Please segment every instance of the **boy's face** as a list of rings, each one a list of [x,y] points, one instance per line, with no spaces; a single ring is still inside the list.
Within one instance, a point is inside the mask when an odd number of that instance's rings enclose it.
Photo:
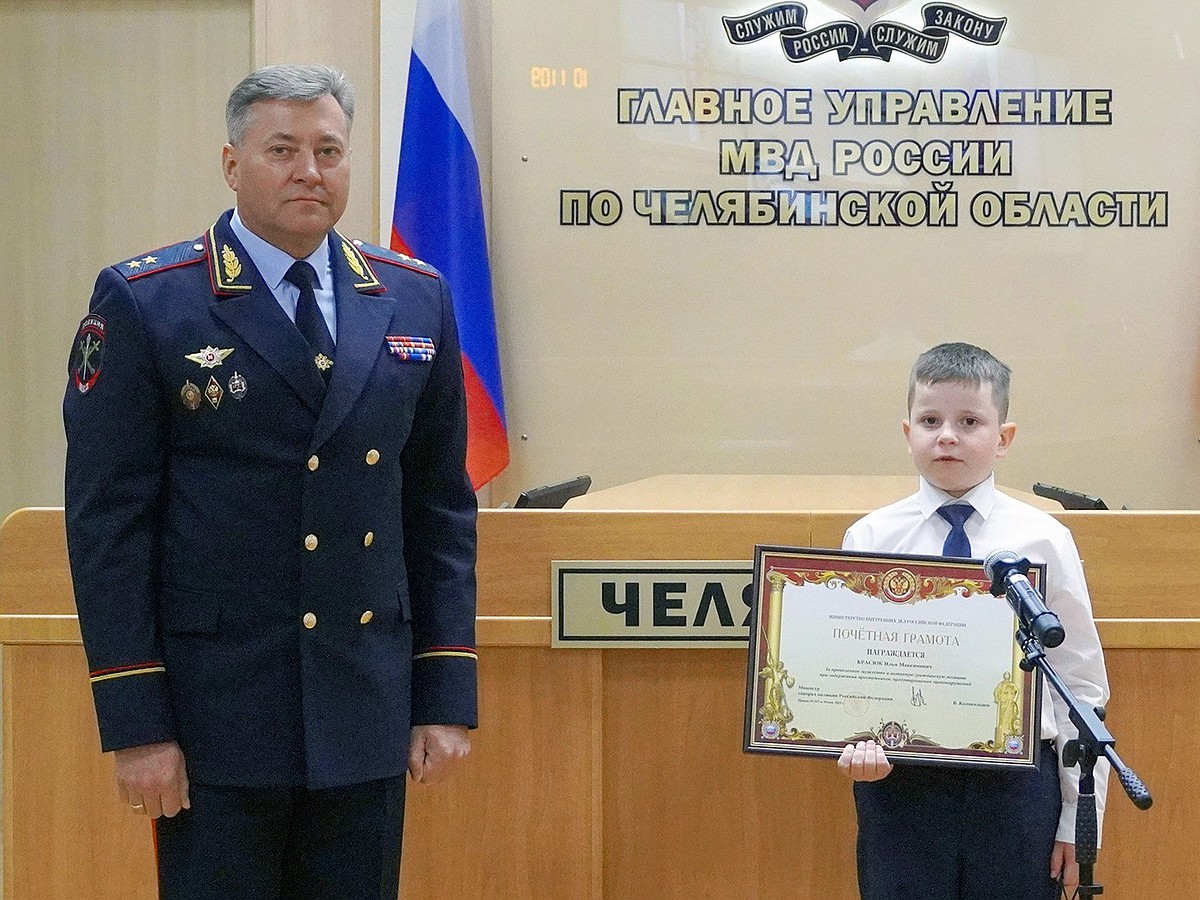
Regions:
[[[954,381],[932,384],[920,383],[916,385],[908,419],[902,423],[910,454],[919,473],[930,483],[957,498],[990,476],[996,460],[1005,456],[1015,434],[1015,423],[1000,423],[989,382],[977,385]]]

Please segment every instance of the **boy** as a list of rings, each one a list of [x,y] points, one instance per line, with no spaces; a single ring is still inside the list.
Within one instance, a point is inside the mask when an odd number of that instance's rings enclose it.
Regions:
[[[1061,698],[1047,685],[1043,694],[1040,768],[1019,772],[902,766],[894,771],[882,748],[871,741],[845,746],[838,768],[853,781],[858,824],[858,872],[863,900],[1053,900],[1059,896],[1059,880],[1071,890],[1079,879],[1074,850],[1074,823],[1078,792],[1078,769],[1065,770],[1057,764],[1063,745],[1077,734]],[[1081,702],[1097,707],[1109,699],[1107,676],[1079,556],[1069,530],[1047,514],[995,490],[993,464],[1009,452],[1016,426],[1007,420],[1011,370],[986,351],[965,343],[946,343],[921,353],[910,374],[907,418],[901,425],[921,481],[917,494],[864,516],[846,532],[843,549],[981,558],[998,549],[1010,550],[1047,565],[1047,606],[1058,615],[1068,636],[1062,645],[1047,652],[1047,658]],[[1095,769],[1098,812],[1102,814],[1109,764],[1101,759]]]

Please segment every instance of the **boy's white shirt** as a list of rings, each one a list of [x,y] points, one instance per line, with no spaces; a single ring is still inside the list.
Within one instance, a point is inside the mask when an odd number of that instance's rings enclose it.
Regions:
[[[1009,550],[1047,567],[1044,595],[1048,607],[1059,616],[1067,636],[1063,644],[1047,651],[1047,659],[1080,701],[1093,707],[1108,704],[1109,690],[1104,661],[1080,558],[1070,530],[1048,514],[996,490],[993,475],[957,499],[921,478],[918,493],[866,515],[847,530],[842,545],[844,549],[903,554],[940,555],[950,525],[935,512],[946,503],[970,503],[976,510],[964,525],[975,558],[983,559],[996,550]],[[1047,683],[1043,689],[1041,738],[1055,740],[1060,756],[1067,737],[1077,735],[1064,702]],[[1075,841],[1075,815],[1078,799],[1078,767],[1064,769],[1060,763],[1059,772],[1063,803],[1056,840],[1071,843]],[[1101,830],[1110,764],[1102,758],[1095,767],[1098,826]]]

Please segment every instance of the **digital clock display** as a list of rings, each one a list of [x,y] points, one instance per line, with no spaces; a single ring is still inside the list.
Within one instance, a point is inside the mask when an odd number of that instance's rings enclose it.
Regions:
[[[531,66],[530,71],[530,89],[541,90],[560,88],[582,90],[588,88],[588,70],[584,67],[567,67]]]

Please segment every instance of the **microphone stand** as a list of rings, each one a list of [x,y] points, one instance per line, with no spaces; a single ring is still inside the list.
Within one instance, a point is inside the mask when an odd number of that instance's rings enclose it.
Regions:
[[[1105,711],[1103,707],[1088,707],[1081,703],[1046,659],[1044,646],[1032,632],[1025,621],[1019,617],[1020,625],[1016,633],[1016,639],[1025,656],[1020,665],[1023,670],[1032,672],[1036,667],[1068,705],[1070,721],[1078,728],[1078,738],[1064,746],[1062,764],[1068,768],[1078,765],[1080,769],[1078,804],[1076,814],[1076,858],[1080,871],[1079,885],[1075,894],[1075,898],[1089,898],[1103,893],[1103,886],[1093,882],[1095,862],[1097,858],[1098,826],[1095,791],[1094,766],[1101,754],[1108,759],[1126,793],[1137,808],[1144,810],[1151,806],[1152,798],[1144,783],[1120,758],[1114,750],[1115,740],[1104,724]]]

